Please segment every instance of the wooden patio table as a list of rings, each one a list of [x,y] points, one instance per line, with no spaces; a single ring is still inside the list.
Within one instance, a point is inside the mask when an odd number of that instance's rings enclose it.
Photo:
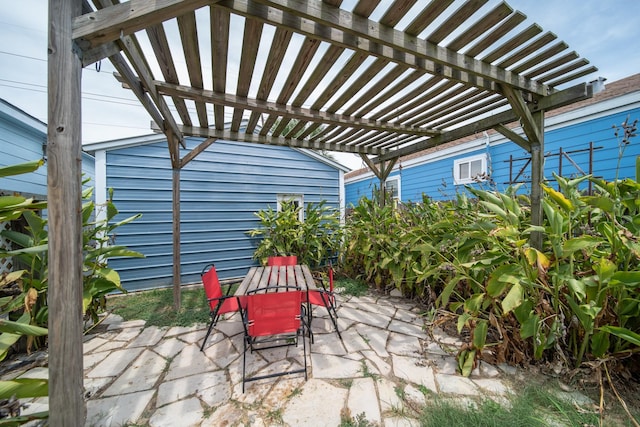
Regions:
[[[234,296],[241,297],[257,289],[264,288],[268,288],[263,292],[269,292],[269,288],[273,288],[273,292],[281,292],[286,290],[282,287],[297,288],[305,292],[309,290],[317,290],[318,288],[309,268],[307,265],[292,265],[290,266],[277,266],[251,267],[249,271],[235,292]]]

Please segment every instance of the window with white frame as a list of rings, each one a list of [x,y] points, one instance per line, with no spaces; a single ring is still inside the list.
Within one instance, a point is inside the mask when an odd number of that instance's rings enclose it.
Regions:
[[[303,195],[299,194],[277,194],[277,211],[280,212],[282,208],[282,204],[285,202],[293,203],[296,208],[300,207],[299,214],[299,219],[302,223],[304,220],[304,206]]]
[[[457,185],[467,184],[481,180],[481,181],[485,180],[488,175],[487,170],[487,158],[486,153],[454,160],[454,183]]]
[[[395,177],[389,178],[385,181],[385,193],[390,196],[393,201],[395,207],[401,199],[400,194],[400,176]]]

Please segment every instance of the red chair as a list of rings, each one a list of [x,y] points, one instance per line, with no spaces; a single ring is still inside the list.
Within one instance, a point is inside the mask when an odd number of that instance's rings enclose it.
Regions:
[[[245,383],[274,377],[304,372],[307,381],[307,368],[306,345],[304,337],[306,328],[303,302],[303,294],[302,290],[283,287],[268,287],[269,293],[263,293],[267,288],[257,289],[238,299],[242,316],[245,333],[242,372],[243,384],[242,391],[245,392]],[[246,379],[246,354],[248,350],[255,351],[284,346],[297,345],[300,336],[302,337],[304,362],[304,368],[255,376]]]
[[[267,264],[269,266],[283,266],[296,265],[298,264],[297,260],[297,256],[293,255],[289,256],[272,256],[268,257]]]
[[[226,292],[223,296],[222,287],[219,281],[216,269],[214,264],[208,264],[203,270],[201,274],[202,280],[210,310],[211,321],[209,325],[207,333],[204,339],[200,350],[203,351],[206,342],[214,327],[222,314],[235,312],[239,311],[239,307],[237,298],[229,294],[231,287],[229,284]]]
[[[328,279],[329,285],[328,290],[324,280],[321,281],[322,289],[310,290],[307,293],[307,297],[306,301],[311,305],[326,307],[336,332],[342,341],[342,338],[337,323],[336,300],[334,292],[334,271],[331,263],[329,263],[328,274]],[[308,323],[311,324],[312,316],[311,306],[309,308],[309,312]]]

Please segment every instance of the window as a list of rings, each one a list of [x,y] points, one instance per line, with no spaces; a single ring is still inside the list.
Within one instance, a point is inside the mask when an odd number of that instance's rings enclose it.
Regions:
[[[385,193],[390,196],[393,202],[396,207],[400,200],[400,178],[401,177],[397,176],[392,178],[388,178],[385,182]]]
[[[487,176],[487,156],[484,154],[459,159],[454,161],[454,183],[458,185],[471,183],[480,180],[485,180]]]
[[[279,212],[281,211],[283,202],[288,202],[293,203],[296,208],[300,207],[299,214],[299,219],[302,223],[304,220],[304,208],[303,195],[299,194],[277,194],[277,211]]]

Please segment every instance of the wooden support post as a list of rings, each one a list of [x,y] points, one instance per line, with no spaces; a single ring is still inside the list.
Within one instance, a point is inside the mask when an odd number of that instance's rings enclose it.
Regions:
[[[49,386],[49,425],[57,427],[84,426],[86,415],[83,396],[82,311],[82,239],[81,160],[81,62],[74,52],[72,40],[72,20],[82,12],[82,0],[58,0],[49,2],[48,81],[48,142],[47,146],[48,224],[49,233],[48,254],[49,259],[48,270]]]
[[[173,216],[173,288],[174,310],[179,311],[181,304],[181,270],[180,247],[180,169],[176,167],[173,168],[172,190],[173,204],[172,202]]]
[[[540,136],[538,141],[533,141],[529,139],[531,146],[531,218],[532,225],[543,226],[542,190],[541,185],[544,179],[544,111],[534,112],[532,123],[536,128],[535,133]],[[543,236],[542,232],[532,232],[530,240],[531,246],[539,250],[542,248]]]

